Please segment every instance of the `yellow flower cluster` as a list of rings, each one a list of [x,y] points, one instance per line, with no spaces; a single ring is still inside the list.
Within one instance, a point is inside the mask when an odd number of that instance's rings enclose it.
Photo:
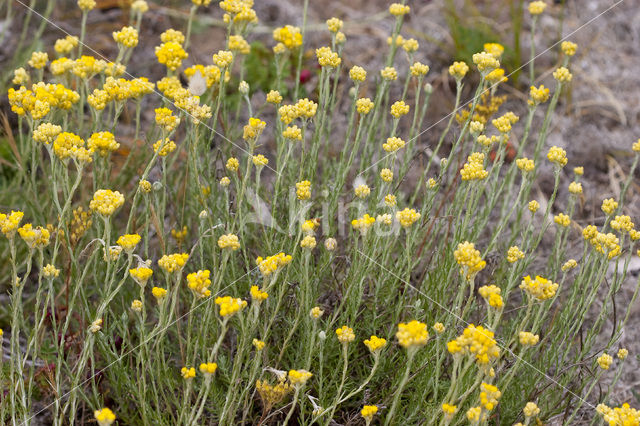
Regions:
[[[33,228],[32,224],[28,223],[17,229],[20,236],[28,246],[31,250],[35,248],[40,249],[44,247],[49,244],[50,236],[49,230],[40,226]]]
[[[356,197],[363,199],[369,196],[370,194],[370,188],[365,184],[361,184],[354,188],[354,192]]]
[[[363,343],[365,344],[372,354],[374,354],[378,353],[381,349],[385,347],[387,343],[386,339],[378,337],[374,335],[373,335],[368,339],[364,340]]]
[[[68,35],[63,39],[57,39],[54,45],[54,49],[57,53],[62,54],[69,54],[72,50],[78,46],[79,40],[77,36]]]
[[[334,68],[341,64],[341,59],[337,53],[332,51],[330,47],[325,46],[319,48],[315,51],[318,62],[320,66],[325,67],[332,67]]]
[[[417,77],[422,77],[426,75],[429,71],[430,69],[428,65],[423,64],[419,62],[414,62],[410,67],[410,72],[412,76]]]
[[[567,227],[570,225],[571,221],[570,217],[564,213],[560,213],[554,216],[554,222],[562,227]]]
[[[138,268],[128,269],[131,276],[140,286],[144,287],[153,274],[153,269],[143,266],[136,267]]]
[[[414,209],[404,208],[406,209],[396,212],[396,219],[400,224],[403,228],[407,228],[420,219],[421,215]]]
[[[391,115],[395,118],[398,119],[402,116],[407,114],[409,112],[410,108],[404,101],[397,101],[391,106],[390,111]]]
[[[459,244],[454,252],[454,257],[456,261],[461,267],[460,272],[467,280],[471,279],[486,266],[486,262],[481,258],[479,250],[475,249],[474,243],[466,241]]]
[[[426,345],[429,338],[429,335],[426,324],[415,320],[413,320],[408,323],[398,323],[398,330],[396,333],[396,338],[398,339],[398,343],[403,347],[407,349],[420,347]]]
[[[549,98],[549,89],[542,85],[538,86],[540,87],[530,86],[530,96],[529,105],[534,106],[546,102]]]
[[[92,150],[86,148],[85,141],[75,134],[67,132],[63,132],[58,134],[53,144],[54,153],[60,160],[65,161],[71,158],[79,164],[87,163],[92,161],[91,156],[93,152]]]
[[[574,259],[570,259],[562,265],[561,270],[564,272],[575,268],[578,264],[576,260]]]
[[[378,411],[378,407],[374,405],[366,405],[361,409],[360,413],[363,418],[367,424],[369,424],[377,413]]]
[[[172,273],[181,271],[185,265],[189,257],[189,255],[185,253],[176,253],[168,255],[163,255],[158,261],[158,266],[166,272],[170,274]]]
[[[239,238],[234,234],[225,234],[219,238],[217,243],[219,248],[224,249],[228,249],[234,251],[240,248]]]
[[[298,199],[301,200],[307,200],[311,198],[311,182],[307,180],[303,180],[305,181],[297,182],[296,185],[296,194]]]
[[[229,38],[228,48],[233,52],[237,52],[245,55],[250,53],[251,48],[248,42],[240,35],[230,35]]]
[[[409,13],[410,12],[410,8],[408,5],[404,5],[399,3],[394,3],[390,5],[389,9],[389,13],[395,16],[401,16]]]
[[[368,214],[364,214],[362,217],[352,220],[351,224],[354,229],[360,231],[361,235],[365,235],[369,229],[372,227],[376,220],[376,219]]]
[[[352,328],[349,327],[345,325],[344,327],[338,328],[335,332],[340,343],[345,344],[347,344],[355,340],[355,335]]]
[[[247,302],[239,298],[234,298],[230,296],[226,296],[222,297],[215,298],[215,302],[220,308],[220,314],[223,318],[231,316],[243,309],[247,306]]]
[[[450,353],[454,355],[459,354],[467,354],[475,356],[476,361],[478,365],[487,365],[494,359],[498,358],[500,354],[500,350],[494,337],[494,333],[482,326],[477,326],[470,324],[463,332],[463,333],[454,340],[447,343],[447,348]]]
[[[263,403],[266,407],[270,407],[280,402],[290,393],[292,388],[290,383],[286,382],[284,378],[275,385],[271,385],[265,381],[256,380],[256,388]]]
[[[126,234],[119,237],[116,242],[125,252],[131,253],[140,241],[142,237],[138,234]]]
[[[500,62],[493,54],[489,53],[483,51],[483,52],[473,54],[472,58],[473,62],[477,67],[481,74],[486,75],[495,69],[500,67]]]
[[[97,132],[92,134],[87,141],[87,146],[91,152],[98,152],[99,156],[106,157],[111,153],[118,149],[120,145],[115,139],[114,135],[111,132],[106,131],[102,132]]]
[[[614,213],[618,207],[618,202],[617,202],[612,198],[607,199],[603,200],[601,208],[604,213],[608,215],[610,215]]]
[[[294,386],[301,386],[305,384],[313,375],[313,374],[305,370],[290,370],[288,373],[288,378],[290,383]]]
[[[472,180],[480,180],[484,179],[488,176],[488,172],[484,168],[484,164],[485,154],[481,152],[474,152],[467,158],[467,162],[465,163],[460,171],[460,174],[463,181]]]
[[[166,132],[172,132],[176,128],[180,121],[179,117],[174,116],[172,112],[169,108],[164,107],[155,109],[155,122]]]
[[[108,408],[102,408],[102,409],[94,411],[94,417],[97,422],[99,426],[110,426],[114,421],[115,423],[116,418],[115,414]],[[95,6],[95,1],[91,0],[79,0],[78,3],[79,6],[84,9],[81,5],[82,4],[86,5],[92,2],[94,6],[88,7],[91,8]]]
[[[566,83],[571,82],[572,78],[572,75],[570,71],[565,67],[560,67],[553,72],[553,77],[560,83]]]
[[[524,258],[525,256],[523,252],[517,246],[513,246],[508,249],[507,254],[507,259],[509,263],[514,263],[519,260]]]
[[[243,139],[248,140],[253,140],[257,139],[262,132],[266,126],[265,122],[257,118],[251,117],[248,122],[243,129]]]
[[[168,139],[170,138],[166,138],[163,140],[162,138],[153,144],[153,148],[154,152],[158,154],[158,156],[164,157],[173,152],[177,147],[174,141]]]
[[[17,90],[11,87],[8,91],[8,98],[13,112],[19,115],[24,115],[28,113],[33,120],[39,120],[45,117],[54,108],[69,110],[73,105],[79,101],[80,97],[78,93],[60,84],[47,84],[40,82],[32,85],[31,90],[29,90],[23,85]]]
[[[209,65],[205,66],[201,64],[197,64],[185,69],[184,72],[185,76],[190,80],[199,73],[201,77],[205,79],[206,87],[209,88],[215,84],[219,83],[222,74],[220,69],[214,65]],[[158,88],[167,96],[171,98],[175,98],[185,90],[181,86],[179,80],[174,80],[175,77],[166,77],[158,82]],[[226,71],[224,79],[226,83],[230,78],[228,71]]]
[[[389,137],[383,145],[383,149],[387,152],[394,152],[399,150],[400,149],[404,148],[405,144],[405,141],[397,137]]]
[[[487,286],[483,286],[479,288],[479,293],[491,307],[498,309],[502,308],[504,304],[501,294],[501,289],[494,285],[489,285]]]
[[[631,232],[634,228],[634,224],[629,216],[625,215],[616,215],[614,219],[610,223],[612,229],[616,230],[621,231]]]
[[[547,4],[543,1],[533,1],[529,3],[528,10],[530,14],[535,16],[543,13],[547,6]]]
[[[530,332],[522,331],[520,331],[518,336],[520,344],[524,346],[532,346],[536,345],[539,341],[539,335],[534,334]]]
[[[303,41],[301,31],[300,33],[300,28],[289,25],[285,25],[287,26],[276,28],[273,32],[273,36],[274,40],[280,43],[285,47],[290,50],[294,49],[301,46]]]
[[[582,194],[583,191],[582,184],[574,181],[570,183],[568,189],[570,193],[575,195]]]
[[[124,197],[120,192],[107,189],[99,189],[94,194],[89,206],[91,210],[96,212],[105,217],[111,216],[115,211],[124,204]]]
[[[258,286],[255,285],[250,287],[250,292],[252,300],[259,302],[266,300],[268,297],[268,293],[265,292],[261,290]]]
[[[449,74],[455,78],[456,80],[460,80],[461,79],[466,75],[469,70],[469,69],[468,65],[464,62],[459,61],[455,61],[449,68]]]
[[[187,275],[187,284],[189,288],[194,294],[197,297],[201,297],[201,298],[210,296],[211,292],[208,287],[211,285],[210,274],[210,270],[198,270],[197,272],[191,273]]]
[[[188,58],[188,53],[186,52],[181,44],[174,42],[167,42],[155,47],[155,54],[159,63],[164,65],[170,70],[174,71],[180,67],[184,59]]]
[[[130,26],[126,26],[119,31],[111,33],[115,42],[127,48],[134,48],[138,43],[138,32],[135,28]]]
[[[523,290],[531,297],[540,301],[543,301],[554,297],[559,286],[558,284],[540,276],[536,276],[534,280],[528,275],[523,278],[519,288]]]
[[[307,235],[301,240],[300,245],[303,249],[312,250],[316,247],[317,242],[315,237],[311,235]]]
[[[167,290],[163,288],[153,286],[152,290],[152,294],[156,299],[158,303],[159,304],[163,302],[167,294]]]
[[[498,401],[501,397],[501,393],[497,387],[493,385],[482,382],[481,386],[480,401],[482,407],[488,411],[493,410],[498,403]]]
[[[280,104],[283,99],[279,91],[276,90],[272,90],[268,92],[266,97],[266,101],[273,104]]]
[[[547,154],[547,159],[551,162],[559,166],[559,167],[563,167],[567,164],[568,160],[566,156],[566,151],[561,148],[556,146],[552,146],[549,150]]]
[[[597,358],[597,362],[600,368],[604,370],[608,370],[613,362],[613,358],[612,356],[605,353],[603,354]]]
[[[256,263],[259,269],[263,276],[268,276],[277,271],[291,262],[292,256],[281,252],[280,253],[270,256],[266,258],[259,257],[256,259]]]
[[[356,109],[359,114],[365,115],[367,114],[373,109],[374,105],[373,100],[372,102],[370,98],[361,98],[356,101]]]
[[[380,71],[380,74],[382,78],[386,81],[395,81],[399,75],[394,67],[386,67]]]
[[[597,411],[610,426],[636,426],[640,424],[640,410],[633,409],[629,404],[625,403],[620,407],[611,408],[603,404],[598,404]]]
[[[367,73],[365,69],[359,66],[354,66],[350,69],[349,74],[350,78],[355,82],[359,83],[364,81],[366,79]]]
[[[201,363],[199,367],[200,372],[204,374],[205,376],[209,376],[213,375],[216,371],[218,366],[216,362],[212,362],[210,363]]]
[[[196,376],[196,372],[194,367],[182,367],[181,370],[181,376],[186,380],[192,379]]]
[[[512,125],[516,123],[520,118],[511,112],[507,112],[507,113],[500,117],[491,121],[493,125],[500,133],[505,134],[510,132],[512,128]]]
[[[43,267],[42,272],[42,273],[44,277],[49,279],[56,278],[60,275],[60,270],[55,267],[55,266],[51,264],[48,264]],[[1,332],[0,335],[1,337]]]

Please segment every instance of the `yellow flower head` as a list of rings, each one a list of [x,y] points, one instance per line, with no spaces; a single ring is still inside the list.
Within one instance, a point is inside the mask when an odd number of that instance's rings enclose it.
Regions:
[[[141,300],[135,299],[137,300],[133,300],[131,304],[131,309],[135,312],[142,312],[143,306],[143,304]]]
[[[484,52],[477,53],[472,56],[473,63],[476,65],[481,74],[486,75],[496,69],[500,67],[500,63],[498,59],[493,55],[489,53],[482,51]]]
[[[570,183],[568,189],[570,193],[575,195],[582,194],[583,192],[583,188],[581,183],[575,181]]]
[[[492,55],[497,59],[501,59],[500,58],[504,52],[504,46],[498,43],[485,43],[483,46],[483,50],[488,53]]]
[[[10,239],[14,236],[24,215],[24,213],[20,211],[10,211],[12,212],[8,215],[0,213],[0,229],[5,236]]]
[[[574,259],[570,259],[564,263],[561,268],[562,271],[564,272],[568,271],[577,267],[578,265],[577,261]]]
[[[612,356],[605,353],[598,357],[597,360],[598,365],[604,370],[608,370],[610,367],[613,361],[613,357]]]
[[[385,347],[387,343],[386,339],[378,337],[374,335],[373,335],[368,339],[364,340],[363,344],[365,344],[372,354],[374,354],[378,353],[381,349]]]
[[[243,129],[243,139],[248,140],[254,140],[258,138],[266,126],[265,122],[257,118],[249,118],[248,124],[245,125]]]
[[[290,383],[294,386],[299,387],[305,384],[313,375],[313,374],[305,370],[290,370],[288,373],[288,378]]]
[[[156,299],[159,304],[163,302],[166,297],[167,293],[167,290],[163,288],[153,286],[152,290],[152,294]]]
[[[556,146],[552,146],[547,153],[547,157],[549,161],[559,166],[559,167],[563,167],[567,164],[568,160],[566,156],[566,151],[563,149]]]
[[[114,421],[115,423],[116,418],[115,414],[108,408],[102,408],[102,409],[94,411],[94,417],[97,422],[99,426],[110,426]],[[86,3],[88,0],[79,0],[78,3],[81,8],[80,3]],[[95,7],[95,1],[91,0],[92,1]]]
[[[471,279],[486,266],[486,262],[481,258],[479,250],[475,249],[474,243],[466,241],[458,244],[457,249],[453,252],[457,263],[461,266],[460,272],[467,280]]]
[[[349,74],[350,78],[355,82],[359,82],[357,83],[363,82],[366,78],[367,73],[365,69],[359,66],[354,66],[350,69]]]
[[[396,212],[396,219],[400,224],[403,228],[407,228],[420,219],[421,215],[413,209],[405,208],[404,210]]]
[[[393,179],[393,173],[390,169],[386,168],[385,168],[381,170],[380,175],[381,179],[385,182],[391,182]]]
[[[341,64],[341,59],[337,53],[332,51],[330,47],[326,46],[319,48],[315,51],[318,62],[320,66],[325,67],[332,67],[334,68]]]
[[[378,411],[378,407],[374,405],[366,405],[361,409],[360,413],[363,418],[367,423],[367,424],[371,422],[373,418],[377,413]]]
[[[296,194],[298,199],[301,200],[307,200],[311,198],[311,182],[306,180],[299,182],[296,183]]]
[[[604,213],[608,215],[610,215],[614,213],[618,207],[618,202],[617,202],[612,198],[607,199],[603,200],[601,208]]]
[[[488,176],[488,172],[484,168],[484,164],[485,154],[481,152],[473,152],[468,158],[462,169],[460,170],[460,174],[463,181],[474,180],[480,180],[484,179]]]
[[[572,75],[570,71],[565,67],[560,67],[553,72],[553,77],[560,83],[566,83],[571,82],[572,78]]]
[[[517,246],[513,246],[508,249],[507,254],[507,259],[509,263],[514,263],[521,259],[522,259],[526,256],[524,254]]]
[[[50,238],[50,234],[49,230],[40,226],[33,228],[32,224],[29,223],[17,229],[20,236],[31,249],[37,248],[40,249],[48,245]]]
[[[389,13],[397,17],[400,16],[407,14],[410,12],[410,8],[408,5],[404,5],[399,3],[394,3],[390,5],[389,9]]]
[[[302,35],[300,31],[300,28],[289,25],[277,28],[273,32],[273,36],[274,40],[280,43],[285,47],[290,50],[294,49],[301,46],[303,41]]]
[[[55,266],[51,264],[48,264],[42,268],[42,274],[45,278],[50,279],[56,278],[60,275],[60,270],[55,267]],[[1,337],[1,332],[0,335]]]
[[[280,93],[276,90],[273,90],[269,91],[266,97],[267,102],[274,104],[279,104],[281,103],[283,98]]]
[[[387,140],[383,145],[383,149],[387,152],[394,152],[399,150],[400,149],[404,148],[405,144],[405,141],[397,137],[389,137],[391,138],[387,138]]]
[[[255,347],[257,351],[262,351],[266,345],[265,342],[254,338],[252,342],[253,346]]]
[[[430,69],[428,65],[423,64],[419,62],[414,62],[410,67],[410,72],[412,76],[417,77],[423,77],[428,73]]]
[[[239,298],[234,298],[230,296],[226,296],[222,297],[215,298],[215,302],[220,308],[220,315],[224,318],[232,316],[243,309],[247,306],[247,302]]]
[[[189,289],[193,292],[194,296],[201,298],[210,296],[212,294],[208,287],[211,285],[210,274],[210,270],[198,270],[197,272],[191,273],[187,275],[187,285]]]
[[[176,272],[180,272],[185,265],[189,257],[189,255],[185,253],[174,253],[176,254],[164,255],[158,260],[158,266],[166,272],[170,274]]]
[[[234,251],[240,248],[239,238],[234,234],[226,234],[221,236],[218,240],[218,247],[222,249],[228,249]]]
[[[188,58],[188,53],[186,52],[181,44],[174,42],[166,42],[168,43],[163,43],[155,48],[155,54],[159,63],[164,65],[171,70],[174,71],[180,67],[184,59]]]
[[[535,16],[539,15],[543,13],[547,6],[547,4],[543,1],[533,1],[529,3],[528,10],[530,14]]]
[[[481,384],[480,400],[480,404],[485,410],[490,411],[494,409],[498,403],[498,401],[501,397],[501,393],[496,386],[485,383]]]
[[[105,217],[111,216],[115,211],[124,204],[124,196],[120,192],[107,189],[100,189],[95,192],[92,200],[90,203],[90,209]]]
[[[122,247],[125,252],[131,253],[140,241],[142,237],[138,234],[125,234],[118,238],[116,243],[121,247]]]
[[[166,138],[163,140],[162,138],[153,144],[153,149],[159,156],[164,157],[173,152],[177,147],[176,143]]]
[[[213,375],[216,371],[218,366],[216,362],[212,362],[210,363],[201,363],[199,367],[200,372],[204,374],[206,376],[205,377]]]
[[[577,50],[578,46],[577,44],[570,41],[563,41],[561,44],[561,49],[564,55],[570,57],[575,55]]]
[[[394,81],[397,79],[398,75],[396,69],[393,67],[386,67],[380,71],[381,76],[384,80],[389,81]]]
[[[324,310],[317,306],[314,306],[310,311],[310,317],[314,319],[318,319],[324,314]]]
[[[53,143],[53,147],[54,153],[58,158],[64,162],[70,158],[81,164],[87,163],[92,161],[91,158],[92,150],[86,148],[85,143],[79,136],[69,132],[63,132],[58,134]]]
[[[558,288],[558,284],[551,281],[540,276],[536,276],[534,280],[528,275],[523,278],[523,279],[519,287],[527,293],[531,297],[540,301],[543,301],[554,297]]]
[[[301,240],[300,245],[303,249],[312,250],[316,247],[317,242],[315,237],[311,235],[307,235]]]
[[[466,75],[469,70],[469,69],[468,65],[464,62],[460,62],[456,61],[449,68],[449,74],[455,78],[456,80],[460,80]]]
[[[258,303],[263,301],[267,299],[269,294],[261,290],[258,286],[255,285],[250,287],[250,292],[252,300],[258,302]]]
[[[491,307],[498,309],[502,308],[504,304],[503,300],[501,296],[501,289],[494,285],[490,285],[486,286],[479,287],[479,293]]]
[[[393,117],[397,119],[398,119],[402,116],[407,114],[409,112],[410,108],[404,101],[396,101],[391,107],[390,112]]]
[[[135,28],[130,26],[126,26],[119,31],[111,33],[115,42],[127,48],[134,48],[138,43],[138,32]]]
[[[155,121],[164,131],[169,133],[173,131],[177,126],[180,122],[179,117],[173,115],[173,112],[169,108],[163,107],[155,109]]]
[[[181,375],[185,380],[189,380],[194,378],[196,376],[196,372],[194,367],[182,367],[181,370]]]
[[[518,336],[520,344],[524,346],[533,346],[537,344],[539,340],[539,336],[532,333],[531,332],[521,331]]]
[[[629,352],[627,349],[623,348],[621,348],[617,353],[617,355],[618,359],[623,360],[628,356]]]
[[[171,42],[176,43],[182,45],[185,40],[185,36],[181,31],[170,28],[163,32],[160,36],[162,43],[166,43]]]
[[[145,266],[141,266],[133,269],[128,269],[131,276],[140,286],[144,287],[153,274],[153,270]]]
[[[258,168],[260,168],[264,167],[269,164],[268,163],[268,159],[264,156],[265,155],[259,154],[252,157],[252,161],[254,165]]]
[[[37,51],[32,53],[31,58],[28,62],[29,66],[30,66],[36,69],[41,69],[45,67],[48,61],[48,54],[45,52],[39,52]]]
[[[528,418],[536,417],[540,414],[540,410],[537,405],[533,402],[527,402],[527,403],[523,409],[523,413],[527,419]]]
[[[110,132],[104,131],[106,132],[98,132],[91,135],[87,141],[87,145],[90,151],[94,152],[98,152],[100,156],[105,157],[119,148],[120,144],[116,141],[114,135]]]
[[[554,216],[554,222],[560,226],[563,227],[567,227],[570,225],[571,221],[570,217],[564,213],[560,213]]]
[[[352,220],[351,224],[354,229],[360,231],[361,235],[365,235],[371,226],[375,223],[376,219],[368,214],[364,214],[362,217]]]
[[[373,100],[372,102],[370,98],[361,98],[356,101],[356,108],[358,113],[364,115],[368,114],[372,109],[374,106]]]
[[[396,336],[400,345],[407,349],[420,347],[425,345],[429,338],[426,324],[415,320],[413,320],[408,323],[402,323],[398,324],[398,329]]]
[[[344,326],[335,330],[338,339],[340,343],[345,344],[347,344],[351,342],[355,339],[355,335],[352,328],[351,328],[347,326]]]
[[[292,259],[292,255],[287,255],[282,252],[271,256],[269,256],[265,259],[261,257],[256,258],[256,263],[259,269],[263,276],[268,276],[272,274],[290,263]]]

